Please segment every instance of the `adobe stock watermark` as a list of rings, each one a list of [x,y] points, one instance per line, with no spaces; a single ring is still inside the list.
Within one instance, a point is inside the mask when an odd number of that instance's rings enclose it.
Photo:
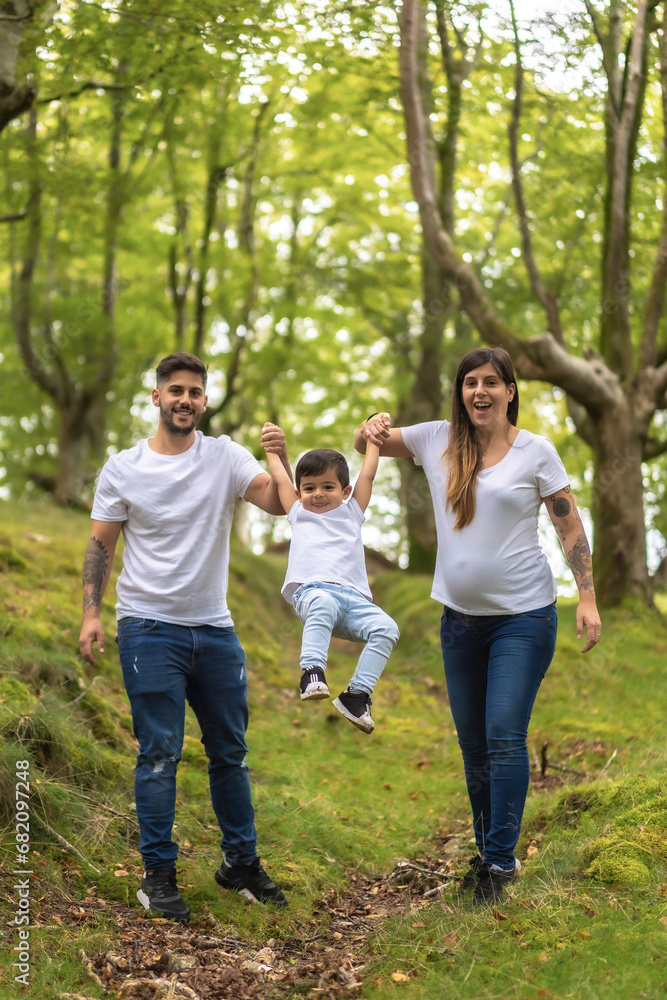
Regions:
[[[22,985],[29,985],[31,965],[30,958],[30,878],[32,871],[28,869],[30,848],[29,799],[30,794],[29,771],[30,763],[26,760],[16,761],[15,812],[15,833],[16,851],[14,876],[18,876],[13,888],[16,894],[16,910],[13,923],[17,927],[18,941],[13,947],[12,952],[13,959],[12,968],[15,972],[14,981]]]

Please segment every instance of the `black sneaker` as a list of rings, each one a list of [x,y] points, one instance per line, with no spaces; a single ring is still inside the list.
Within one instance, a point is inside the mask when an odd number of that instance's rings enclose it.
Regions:
[[[283,907],[289,905],[282,891],[273,883],[264,870],[258,857],[248,865],[228,865],[225,859],[215,874],[215,879],[217,883],[225,888],[233,890],[253,902],[270,903]]]
[[[356,727],[368,734],[372,733],[375,727],[370,711],[372,702],[370,696],[364,692],[351,692],[348,687],[332,703],[337,710]]]
[[[476,888],[480,877],[480,869],[483,863],[482,857],[478,854],[469,859],[468,866],[461,877],[455,883],[455,892],[462,893]]]
[[[330,692],[325,679],[324,671],[319,668],[314,667],[303,670],[300,683],[300,700],[320,700],[329,698]]]
[[[473,903],[495,903],[501,899],[505,888],[511,881],[515,879],[521,867],[520,862],[516,859],[514,869],[504,870],[497,865],[483,861],[479,868],[479,879],[474,892]]]
[[[178,891],[176,883],[176,870],[174,866],[169,866],[145,872],[140,888],[137,893],[138,900],[146,910],[152,910],[169,919],[184,923],[190,920],[190,910]]]

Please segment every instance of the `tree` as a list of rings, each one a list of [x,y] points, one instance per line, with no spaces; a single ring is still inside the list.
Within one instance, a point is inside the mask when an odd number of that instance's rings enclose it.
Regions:
[[[667,31],[655,18],[657,3],[639,0],[635,9],[612,0],[601,14],[586,0],[589,22],[599,46],[605,81],[604,121],[603,176],[604,195],[603,236],[601,243],[599,325],[596,336],[583,344],[562,324],[564,291],[559,294],[545,281],[534,243],[541,221],[538,212],[529,210],[519,154],[519,138],[526,81],[519,28],[511,5],[515,77],[508,133],[515,220],[519,232],[521,253],[533,298],[541,306],[548,331],[521,338],[490,302],[479,274],[462,256],[441,214],[429,164],[430,128],[420,83],[424,73],[424,50],[419,43],[420,32],[426,31],[427,5],[419,0],[404,0],[401,16],[400,76],[412,183],[426,242],[445,279],[455,285],[462,307],[485,342],[504,345],[511,352],[520,377],[548,382],[565,390],[578,432],[592,448],[594,465],[592,516],[594,521],[594,567],[601,606],[615,605],[632,595],[649,601],[651,590],[646,560],[642,462],[667,451],[667,442],[656,428],[655,415],[667,405],[667,340],[661,319],[667,269],[667,203],[663,142],[658,198],[663,205],[662,224],[650,250],[653,261],[649,285],[640,299],[630,220],[639,171],[637,160],[638,141],[646,110],[647,91],[652,63],[656,63],[662,90],[663,130],[667,117]],[[642,245],[642,260],[649,250]]]

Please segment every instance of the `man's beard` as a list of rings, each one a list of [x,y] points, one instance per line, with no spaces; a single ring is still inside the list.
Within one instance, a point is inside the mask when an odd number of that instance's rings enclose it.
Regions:
[[[199,420],[193,412],[192,416],[192,422],[189,424],[178,424],[173,421],[171,414],[172,410],[168,410],[161,405],[160,408],[160,414],[162,422],[167,431],[178,436],[187,436],[195,430]]]

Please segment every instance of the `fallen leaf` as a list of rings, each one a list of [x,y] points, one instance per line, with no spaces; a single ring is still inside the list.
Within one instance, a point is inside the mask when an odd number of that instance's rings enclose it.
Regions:
[[[493,917],[497,920],[502,921],[507,919],[507,915],[504,914],[497,909],[493,909],[492,912]]]
[[[396,983],[408,982],[410,977],[401,972],[396,971],[391,976],[392,980]]]
[[[544,952],[543,952],[538,956],[538,960],[543,963],[548,962],[549,960],[549,956]]]
[[[659,922],[667,926],[667,916],[663,916],[659,918]]]
[[[453,932],[451,932],[444,935],[442,939],[444,945],[451,947],[455,947],[459,945],[462,939],[459,935]]]
[[[526,851],[526,856],[531,857],[538,853],[539,848],[537,840],[531,840],[529,845]]]
[[[592,938],[592,934],[589,931],[583,930],[579,932],[579,937],[583,939],[588,939]]]
[[[128,871],[122,868],[114,870],[114,876],[119,877],[124,877],[129,875]]]

